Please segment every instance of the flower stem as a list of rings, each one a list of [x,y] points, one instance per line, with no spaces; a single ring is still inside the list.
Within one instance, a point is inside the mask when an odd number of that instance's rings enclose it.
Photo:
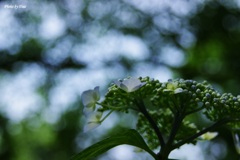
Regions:
[[[106,115],[105,116],[100,122],[102,123],[113,111],[114,110],[111,111]]]
[[[208,127],[189,137],[184,140],[181,141],[173,146],[173,149],[178,148],[184,144],[192,142],[192,141],[203,134],[208,132],[216,128],[229,122],[233,120],[230,119],[224,119],[220,120]]]
[[[164,147],[165,145],[165,144],[162,134],[157,125],[150,115],[146,109],[144,102],[142,100],[140,101],[136,100],[136,103],[140,111],[146,118],[150,124],[153,128],[157,136],[161,147]]]
[[[173,146],[174,139],[181,125],[182,121],[184,117],[180,112],[176,112],[174,115],[174,120],[173,122],[171,131],[168,139],[164,147],[163,146],[158,154],[159,158],[162,159],[168,159],[168,157],[171,151],[174,149]]]

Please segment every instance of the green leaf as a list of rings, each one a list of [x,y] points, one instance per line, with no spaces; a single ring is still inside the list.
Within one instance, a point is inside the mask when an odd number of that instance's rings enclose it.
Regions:
[[[91,160],[94,158],[95,158],[105,152],[119,145],[121,145],[125,144],[130,145],[141,148],[142,149],[146,151],[154,157],[156,158],[156,154],[151,150],[149,148],[145,142],[142,137],[136,130],[132,129],[129,129],[119,134],[112,136],[97,143],[87,148],[70,159],[73,160]]]

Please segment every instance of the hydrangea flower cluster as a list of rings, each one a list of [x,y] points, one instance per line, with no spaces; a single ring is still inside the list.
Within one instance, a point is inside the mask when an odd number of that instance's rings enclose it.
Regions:
[[[185,80],[181,79],[169,80],[163,83],[148,77],[131,78],[115,81],[109,88],[102,102],[98,102],[100,98],[99,91],[97,87],[93,90],[85,91],[82,96],[82,101],[86,111],[90,111],[98,113],[89,124],[99,124],[110,114],[114,111],[127,112],[130,110],[135,110],[138,114],[137,130],[145,137],[151,149],[155,149],[161,146],[169,145],[171,149],[180,147],[182,144],[189,143],[195,143],[197,139],[210,139],[216,136],[218,134],[210,132],[216,126],[225,124],[232,128],[240,128],[240,96],[234,96],[229,93],[222,94],[217,91],[209,84],[205,81],[200,83],[193,80]],[[190,115],[202,112],[212,123],[212,125],[208,127],[200,127],[190,120]],[[104,111],[108,111],[108,113],[103,119],[102,117]],[[102,106],[96,109],[96,104]]]

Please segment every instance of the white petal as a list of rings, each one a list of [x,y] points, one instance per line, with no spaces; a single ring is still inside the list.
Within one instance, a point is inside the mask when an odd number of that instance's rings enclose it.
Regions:
[[[83,105],[86,106],[90,103],[94,101],[94,100],[93,96],[94,92],[93,90],[87,90],[88,91],[84,91],[82,94],[82,97],[81,95]]]
[[[101,87],[97,86],[94,88],[94,97],[95,101],[98,101],[100,98],[100,93],[99,88]]]
[[[184,92],[185,91],[181,88],[178,88],[174,90],[174,94],[176,94]]]
[[[118,81],[114,81],[114,82],[118,87],[127,92],[131,92],[135,91],[147,83],[145,82],[141,82],[139,79],[135,78],[129,78],[131,79],[127,79],[123,80],[123,82]]]
[[[128,89],[130,91],[137,86],[141,85],[141,81],[139,79],[135,78],[129,78],[131,79],[127,79],[122,82]]]
[[[177,88],[178,86],[178,82],[170,82],[168,83],[167,84],[167,89],[173,90]]]
[[[94,111],[96,107],[95,105],[92,107],[85,107],[83,108],[83,112],[85,116],[89,116],[93,111],[94,113]]]
[[[84,127],[84,131],[87,131],[95,128],[99,126],[101,123],[102,114],[104,113],[101,112],[95,112],[93,113],[87,117],[87,123]]]
[[[83,105],[85,106],[83,107],[91,108],[91,107],[95,109],[95,104],[100,98],[99,88],[98,86],[93,89],[95,90],[88,90],[83,92],[81,97]]]
[[[216,137],[218,134],[217,132],[208,132],[200,136],[200,139],[205,140],[210,140]]]
[[[90,122],[95,122],[100,121],[102,116],[103,112],[95,112],[93,113],[89,116],[87,121]]]
[[[120,86],[121,89],[127,92],[129,92],[129,88],[125,85],[121,83]]]
[[[137,86],[136,86],[130,90],[128,91],[131,92],[136,91],[137,90],[144,85],[140,84]]]

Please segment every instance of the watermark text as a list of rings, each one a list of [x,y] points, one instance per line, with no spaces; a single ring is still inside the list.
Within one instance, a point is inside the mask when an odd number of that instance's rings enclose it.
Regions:
[[[9,5],[11,4],[6,4],[2,6],[7,9],[25,9],[28,7],[25,5],[21,5],[13,4]]]

